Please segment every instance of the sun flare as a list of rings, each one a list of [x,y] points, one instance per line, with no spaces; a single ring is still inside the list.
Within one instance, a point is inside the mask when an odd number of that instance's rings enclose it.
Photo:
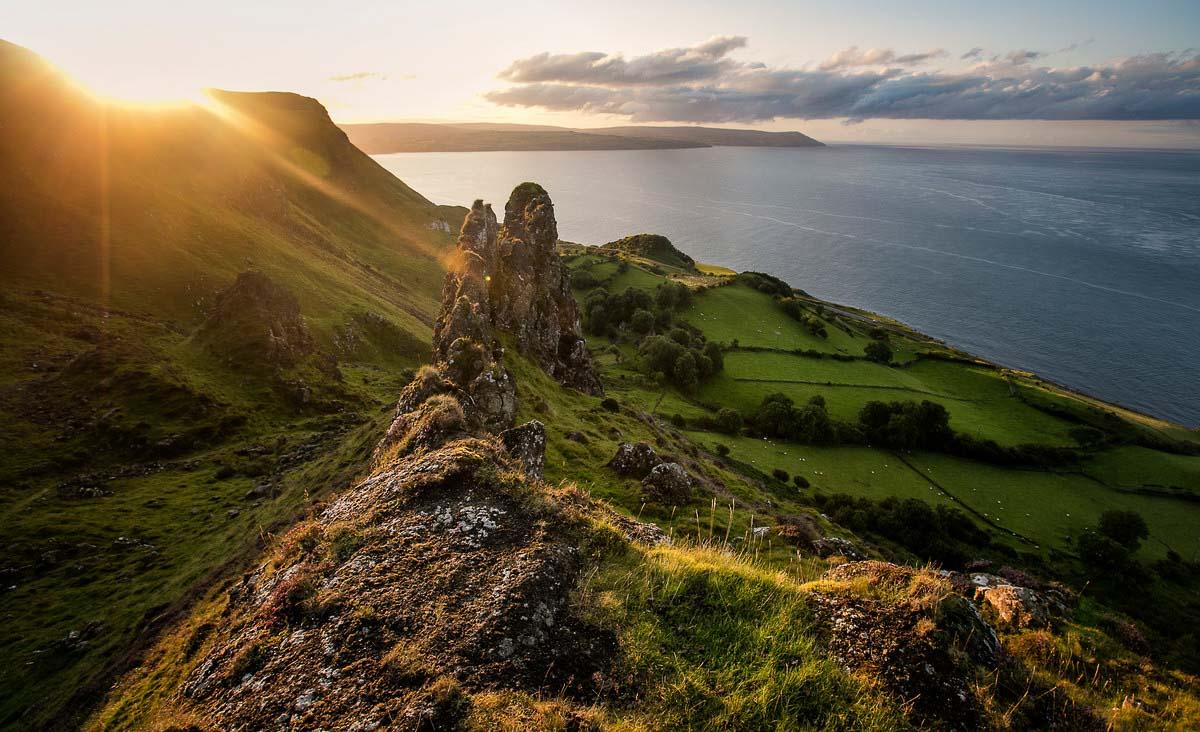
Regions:
[[[154,108],[196,105],[207,105],[210,101],[204,90],[174,83],[169,79],[156,78],[151,76],[123,77],[114,76],[111,71],[102,68],[93,70],[85,69],[67,69],[69,76],[92,97],[105,102],[118,105]]]

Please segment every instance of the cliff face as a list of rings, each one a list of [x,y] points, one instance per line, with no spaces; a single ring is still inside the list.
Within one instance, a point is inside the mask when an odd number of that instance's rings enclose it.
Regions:
[[[456,340],[467,335],[483,344],[494,345],[498,331],[512,335],[518,349],[561,383],[589,394],[602,394],[602,387],[582,337],[578,311],[556,251],[558,236],[553,205],[547,193],[537,184],[525,183],[515,188],[506,206],[503,226],[498,226],[492,208],[477,200],[463,225],[454,262],[444,284],[442,313],[435,326],[434,353],[438,360],[454,361]]]

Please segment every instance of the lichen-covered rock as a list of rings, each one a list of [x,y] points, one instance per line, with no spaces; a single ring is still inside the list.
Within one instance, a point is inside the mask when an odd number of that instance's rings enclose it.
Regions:
[[[543,475],[546,443],[546,433],[544,424],[536,419],[522,425],[503,431],[500,436],[510,456],[519,463],[527,476],[533,479],[541,479]]]
[[[863,560],[865,557],[852,542],[846,539],[837,537],[824,537],[812,541],[810,545],[815,554],[823,558],[834,556],[844,557],[853,561]]]
[[[694,481],[684,468],[676,462],[657,464],[642,481],[642,494],[648,500],[667,505],[679,505],[687,503],[691,499]]]
[[[646,477],[654,467],[662,463],[662,459],[657,454],[652,446],[645,442],[622,443],[607,465],[620,475],[640,479]]]

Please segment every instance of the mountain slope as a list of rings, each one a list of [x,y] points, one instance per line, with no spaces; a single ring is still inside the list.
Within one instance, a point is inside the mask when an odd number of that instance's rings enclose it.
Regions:
[[[215,93],[209,107],[140,108],[116,106],[93,99],[28,50],[0,41],[0,510],[3,514],[0,609],[6,620],[0,632],[0,725],[71,727],[75,716],[195,593],[259,544],[266,530],[292,522],[301,510],[362,466],[384,417],[377,410],[427,357],[447,246],[465,210],[432,205],[351,145],[317,101],[290,94]]]

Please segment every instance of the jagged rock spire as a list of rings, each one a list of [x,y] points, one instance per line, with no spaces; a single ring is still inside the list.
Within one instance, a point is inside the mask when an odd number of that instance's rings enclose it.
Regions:
[[[533,360],[560,383],[591,394],[602,394],[602,387],[582,337],[578,311],[556,251],[558,237],[553,205],[547,192],[535,183],[524,183],[514,189],[506,205],[503,227],[498,227],[492,208],[477,200],[465,220],[454,259],[443,290],[443,308],[435,327],[434,359],[446,361],[457,338],[467,337],[489,345],[496,343],[498,331],[513,335],[518,350]]]

